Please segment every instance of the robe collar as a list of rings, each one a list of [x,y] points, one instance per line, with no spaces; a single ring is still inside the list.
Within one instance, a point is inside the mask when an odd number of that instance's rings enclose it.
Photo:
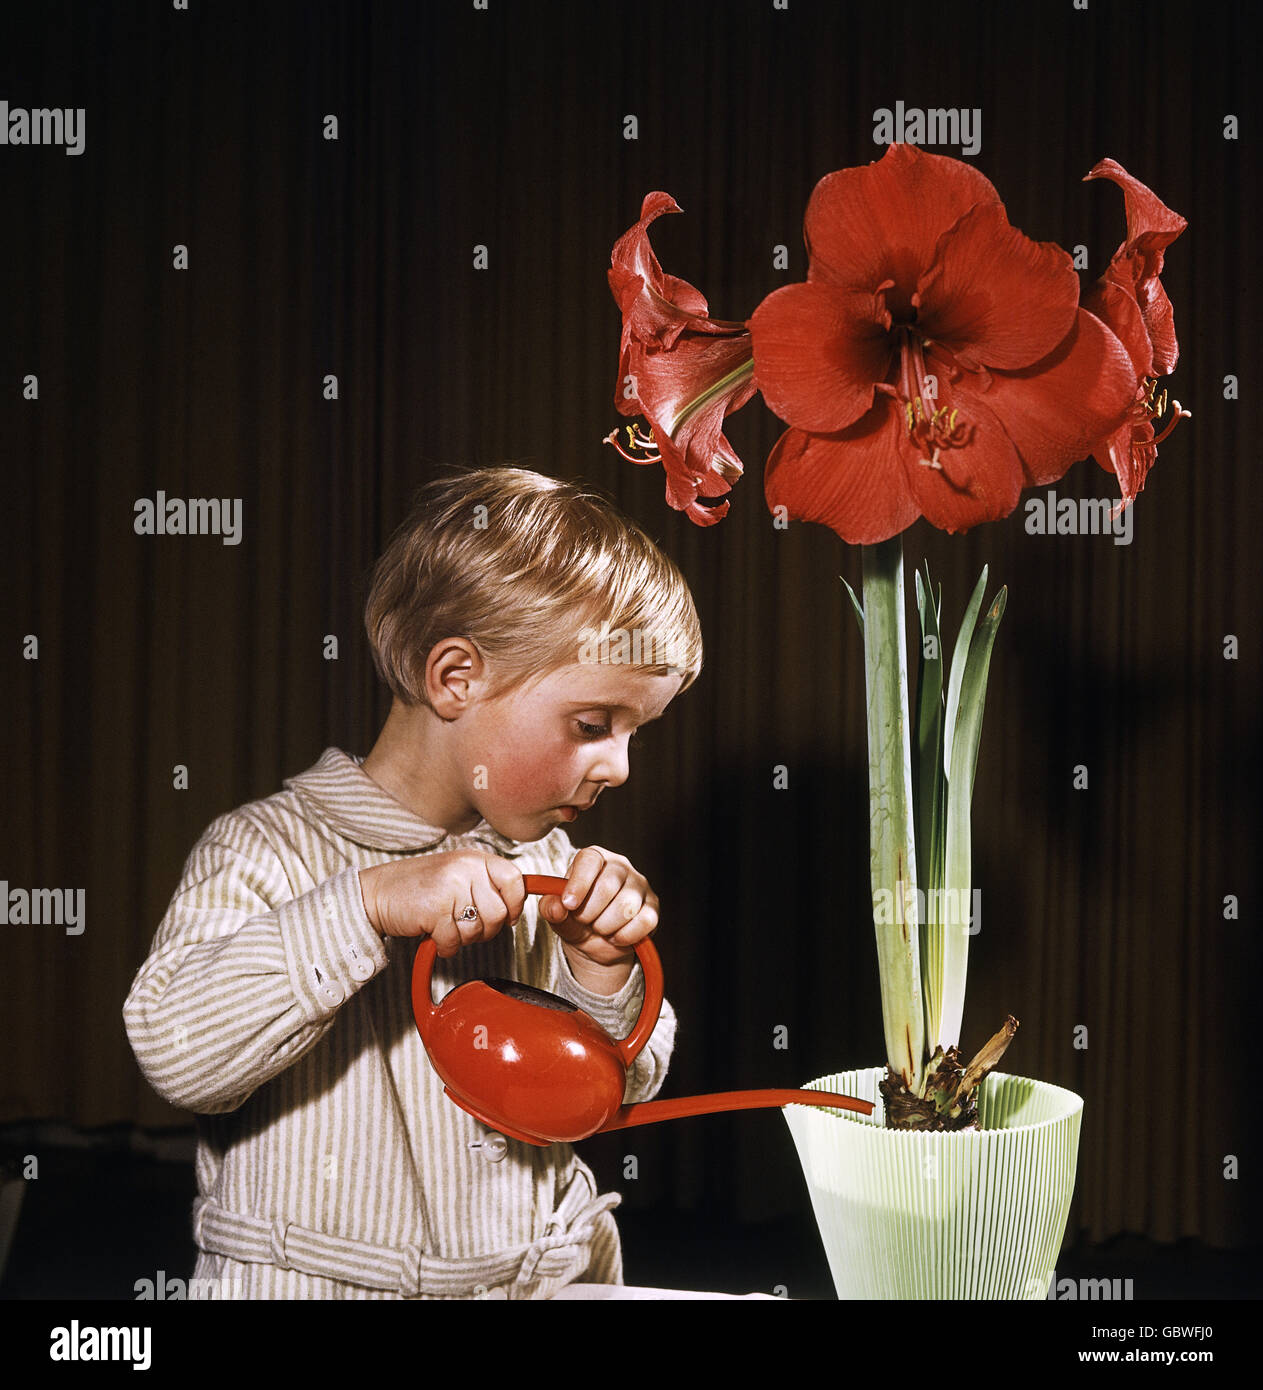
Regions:
[[[429,825],[378,785],[361,767],[361,760],[335,748],[328,748],[312,768],[284,781],[284,786],[317,811],[322,819],[349,841],[366,848],[394,852],[420,853],[450,841],[452,849],[481,844],[510,859],[521,852],[524,844],[500,834],[484,819],[468,831],[456,836],[444,828]]]

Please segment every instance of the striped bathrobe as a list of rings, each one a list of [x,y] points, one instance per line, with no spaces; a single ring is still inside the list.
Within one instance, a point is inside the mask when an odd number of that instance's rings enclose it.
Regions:
[[[192,1224],[200,1255],[193,1275],[232,1295],[250,1298],[545,1298],[570,1281],[622,1283],[620,1240],[611,1212],[619,1196],[597,1194],[592,1172],[567,1144],[539,1148],[495,1134],[447,1099],[416,1032],[409,994],[416,940],[381,939],[366,918],[357,871],[404,856],[472,848],[509,858],[524,872],[566,876],[576,851],[560,826],[535,843],[509,841],[484,821],[462,836],[426,824],[377,785],[351,756],[331,747],[310,770],[285,782],[284,791],[217,818],[198,842],[123,1008],[128,1035],[143,1073],[161,1096],[196,1115],[198,1188]],[[578,1003],[615,1037],[628,1034],[644,993],[639,967],[619,994],[599,997],[575,982],[557,939],[530,898],[517,926],[434,964],[434,999],[469,977],[515,978]],[[675,1013],[664,1003],[659,1023],[628,1077],[627,1101],[647,1100],[663,1082],[675,1036]]]

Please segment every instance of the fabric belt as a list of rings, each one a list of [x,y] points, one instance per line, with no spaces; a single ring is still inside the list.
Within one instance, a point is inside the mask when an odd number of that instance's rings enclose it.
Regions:
[[[546,1281],[564,1285],[586,1269],[591,1257],[590,1245],[598,1219],[622,1201],[618,1192],[595,1197],[584,1174],[576,1171],[542,1236],[529,1244],[506,1251],[450,1260],[426,1254],[419,1246],[384,1247],[304,1228],[282,1220],[251,1216],[226,1209],[210,1198],[197,1198],[193,1210],[193,1235],[198,1248],[243,1262],[261,1263],[413,1298],[423,1293],[452,1298],[504,1297],[526,1299]]]

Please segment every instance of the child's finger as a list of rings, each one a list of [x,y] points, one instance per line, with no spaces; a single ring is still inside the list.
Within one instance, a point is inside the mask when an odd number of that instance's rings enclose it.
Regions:
[[[462,943],[466,945],[493,938],[507,922],[515,919],[510,916],[510,910],[501,893],[488,876],[476,875],[469,887],[469,898],[463,906],[458,903],[455,916]],[[466,915],[471,906],[477,915],[471,918]]]
[[[650,898],[642,902],[629,918],[624,916],[620,921],[620,915],[626,912],[623,897],[616,901],[611,931],[601,933],[613,945],[629,948],[652,933],[656,929],[659,920],[656,900]],[[602,929],[599,922],[596,929]]]
[[[559,895],[545,895],[540,898],[539,907],[539,912],[551,926],[558,927],[565,923],[568,917],[567,911]]]
[[[590,926],[571,914],[567,914],[559,898],[555,896],[545,902],[541,902],[541,911],[553,931],[562,941],[586,951],[590,943],[603,941]]]
[[[462,942],[459,930],[454,918],[437,925],[428,934],[435,943],[437,954],[440,958],[445,959],[455,956],[461,948]]]
[[[645,894],[632,884],[624,884],[614,892],[607,904],[597,915],[592,924],[594,932],[608,938],[628,927],[641,911],[645,904]]]
[[[567,886],[560,898],[563,905],[570,913],[583,904],[606,866],[605,854],[596,847],[586,847],[578,852],[570,867]]]
[[[488,877],[506,911],[505,921],[511,923],[519,920],[525,908],[527,894],[522,873],[513,863],[503,858],[493,856],[486,859],[485,866]]]
[[[636,894],[632,913],[625,911],[623,894],[635,892],[639,880],[631,877],[626,865],[616,862],[607,862],[582,902],[572,913],[604,934],[618,929],[627,923],[643,901],[643,893]],[[603,927],[597,928],[596,923],[603,923]]]

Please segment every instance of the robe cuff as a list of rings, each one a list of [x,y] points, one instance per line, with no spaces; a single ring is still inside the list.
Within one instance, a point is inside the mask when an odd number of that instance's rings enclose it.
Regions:
[[[370,924],[363,901],[358,868],[349,868],[330,878],[315,889],[276,908],[289,974],[296,997],[310,1022],[326,1019],[387,966],[389,959],[385,941]]]

